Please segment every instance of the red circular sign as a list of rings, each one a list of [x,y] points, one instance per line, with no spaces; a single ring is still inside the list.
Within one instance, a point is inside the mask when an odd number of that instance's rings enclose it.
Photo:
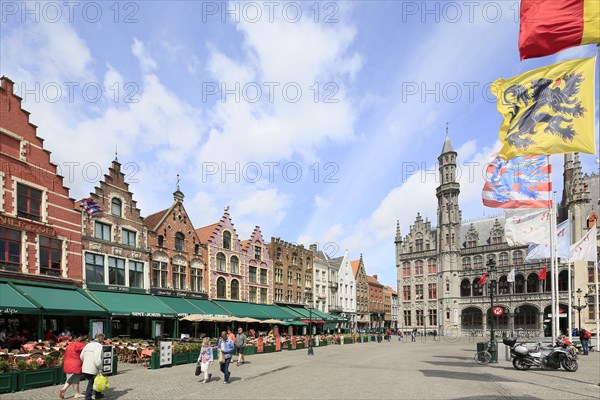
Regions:
[[[501,316],[504,312],[504,310],[502,306],[495,306],[492,310],[493,314],[497,316]]]

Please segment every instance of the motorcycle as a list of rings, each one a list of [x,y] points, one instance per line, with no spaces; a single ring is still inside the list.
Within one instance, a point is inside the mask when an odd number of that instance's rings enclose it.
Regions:
[[[578,370],[578,365],[575,353],[572,347],[560,340],[556,341],[556,346],[552,347],[541,347],[539,344],[535,351],[530,351],[523,343],[517,343],[517,340],[513,338],[506,338],[502,340],[504,344],[510,347],[512,362],[513,366],[518,370],[528,370],[530,367],[535,366],[542,368],[559,369],[560,367],[569,372],[574,372]]]

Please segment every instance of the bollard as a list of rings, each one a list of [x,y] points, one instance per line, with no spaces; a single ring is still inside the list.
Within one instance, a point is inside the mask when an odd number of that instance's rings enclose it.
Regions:
[[[511,360],[510,347],[506,345],[504,346],[505,350],[505,357],[506,361],[510,361]]]

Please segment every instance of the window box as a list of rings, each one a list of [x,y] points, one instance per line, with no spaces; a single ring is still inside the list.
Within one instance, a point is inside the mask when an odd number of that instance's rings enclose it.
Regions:
[[[18,372],[7,372],[5,373],[0,373],[0,393],[4,393],[15,392],[17,389],[17,380]]]

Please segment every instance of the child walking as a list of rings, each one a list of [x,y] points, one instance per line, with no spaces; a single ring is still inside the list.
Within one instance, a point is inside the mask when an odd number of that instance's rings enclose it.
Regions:
[[[201,370],[204,374],[204,379],[202,382],[203,384],[209,382],[212,376],[208,371],[210,366],[213,362],[213,350],[210,344],[210,337],[205,337],[202,342],[202,346],[200,352],[198,360],[201,366]]]

